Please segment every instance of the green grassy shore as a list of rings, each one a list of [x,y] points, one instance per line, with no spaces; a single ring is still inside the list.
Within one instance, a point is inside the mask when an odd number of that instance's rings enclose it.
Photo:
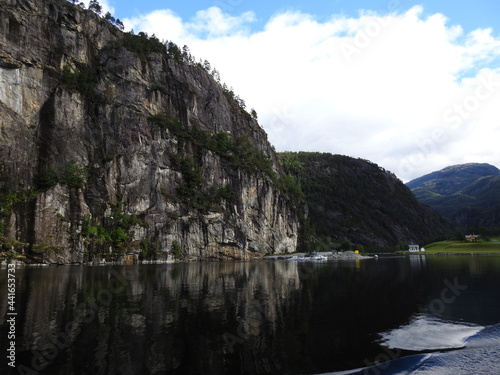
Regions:
[[[484,241],[473,243],[462,241],[440,241],[425,245],[425,253],[430,254],[491,254],[500,255],[500,240],[496,238],[489,241]],[[410,254],[409,252],[404,252]]]

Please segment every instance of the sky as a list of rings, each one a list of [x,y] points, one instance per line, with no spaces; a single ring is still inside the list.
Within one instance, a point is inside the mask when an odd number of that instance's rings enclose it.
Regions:
[[[123,21],[126,30],[143,31],[182,46],[187,45],[195,58],[209,61],[220,73],[221,79],[258,114],[259,121],[277,151],[321,151],[367,159],[394,173],[404,182],[450,165],[475,162],[500,165],[500,0],[438,0],[419,1],[405,0],[364,1],[356,0],[292,0],[288,1],[254,0],[169,1],[165,0],[100,0],[103,9]]]

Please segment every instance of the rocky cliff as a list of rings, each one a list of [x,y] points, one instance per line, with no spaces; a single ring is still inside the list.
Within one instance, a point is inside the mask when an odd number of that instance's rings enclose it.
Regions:
[[[0,232],[3,248],[15,249],[34,259],[62,263],[98,260],[149,259],[249,259],[269,253],[290,252],[296,250],[299,228],[296,206],[280,183],[282,175],[276,155],[263,130],[237,99],[187,54],[172,43],[162,43],[152,36],[124,33],[94,13],[61,0],[0,0]]]

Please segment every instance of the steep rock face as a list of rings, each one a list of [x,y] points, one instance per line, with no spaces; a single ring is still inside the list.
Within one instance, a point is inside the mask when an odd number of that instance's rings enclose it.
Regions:
[[[151,258],[228,259],[250,259],[268,253],[295,251],[299,226],[295,205],[277,186],[281,173],[275,153],[257,122],[198,64],[177,58],[165,50],[143,52],[133,48],[124,39],[126,35],[90,11],[85,11],[64,1],[0,0],[0,202],[2,206],[0,221],[4,237],[30,244],[26,249],[28,255],[56,262],[78,262],[96,259],[118,259],[128,252]],[[128,35],[129,41],[162,45],[149,38]]]

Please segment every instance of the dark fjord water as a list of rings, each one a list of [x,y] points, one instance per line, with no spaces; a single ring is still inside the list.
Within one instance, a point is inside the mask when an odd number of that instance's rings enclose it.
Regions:
[[[346,373],[369,374],[500,374],[500,257],[459,256],[416,256],[333,262],[258,261],[254,262],[173,264],[165,265],[28,268],[16,270],[16,371],[5,365],[8,344],[7,301],[7,270],[0,270],[0,341],[3,353],[1,373],[57,374],[293,374]]]

